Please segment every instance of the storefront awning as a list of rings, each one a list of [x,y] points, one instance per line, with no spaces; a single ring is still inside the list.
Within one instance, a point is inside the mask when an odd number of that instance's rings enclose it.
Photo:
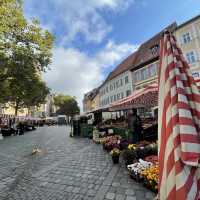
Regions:
[[[133,94],[126,98],[118,101],[110,105],[110,111],[114,111],[123,110],[134,108],[143,107],[154,107],[158,105],[158,86],[157,84],[154,84],[150,85],[145,88],[140,89],[133,92]]]

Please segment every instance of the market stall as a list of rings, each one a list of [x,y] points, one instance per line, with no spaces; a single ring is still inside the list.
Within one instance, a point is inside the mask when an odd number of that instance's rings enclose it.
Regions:
[[[112,104],[111,103],[110,112],[123,112],[124,114],[124,119],[121,123],[117,124],[117,123],[112,124],[112,126],[118,128],[122,129],[127,130],[127,120],[128,116],[127,111],[131,109],[136,108],[138,113],[142,120],[143,131],[143,135],[142,138],[148,140],[156,140],[157,138],[157,115],[158,95],[158,86],[157,84],[153,84],[139,90],[134,91],[133,94],[126,98],[118,101]]]
[[[141,107],[145,108],[149,108],[154,107],[158,105],[158,84],[153,84],[148,86],[145,88],[141,88],[143,89],[136,90],[128,97],[118,101],[112,104],[109,110],[112,111],[126,110],[134,108],[141,108]]]

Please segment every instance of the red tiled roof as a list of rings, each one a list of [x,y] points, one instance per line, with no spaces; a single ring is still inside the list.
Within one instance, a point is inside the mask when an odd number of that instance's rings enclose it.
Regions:
[[[159,47],[160,41],[163,35],[163,33],[166,29],[167,30],[171,32],[172,32],[176,29],[177,25],[178,24],[174,23],[170,25],[150,39],[141,45],[137,52],[137,57],[135,61],[134,66],[132,66],[131,70],[135,68],[137,68],[141,67],[147,63],[157,58],[158,60],[159,54]],[[154,47],[158,49],[154,51],[154,53],[152,52]]]
[[[137,51],[133,53],[129,56],[120,64],[111,72],[101,86],[102,86],[108,81],[113,79],[117,76],[128,70],[133,70],[133,69],[143,65],[144,64],[154,59],[158,58],[159,51],[158,51],[154,54],[152,54],[152,48],[156,46],[156,44],[159,48],[159,43],[164,31],[168,29],[171,33],[172,32],[176,29],[177,25],[176,23],[173,23],[167,27],[159,33],[141,45]]]
[[[111,80],[120,74],[121,74],[126,71],[130,69],[134,64],[137,54],[137,51],[133,53],[129,56],[121,63],[109,74],[106,80],[106,81]]]
[[[93,89],[93,90],[89,92],[84,95],[84,100],[93,100],[96,96],[98,94],[99,88],[97,88]]]

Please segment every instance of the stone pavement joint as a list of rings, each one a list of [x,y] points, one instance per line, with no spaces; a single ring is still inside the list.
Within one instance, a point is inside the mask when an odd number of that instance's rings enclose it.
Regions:
[[[94,144],[91,140],[83,138],[69,138],[70,128],[65,126],[58,127],[43,127],[33,132],[29,132],[22,136],[10,137],[0,141],[0,199],[3,200],[148,200],[152,199],[155,195],[141,186],[140,184],[134,182],[129,176],[123,164],[113,165],[111,156],[102,149],[101,145]],[[35,146],[42,149],[45,153],[32,156],[29,154]]]
[[[112,183],[112,181],[114,177],[118,171],[119,170],[118,166],[114,165],[107,177],[105,181],[104,181],[102,186],[101,186],[94,199],[95,200],[102,200],[104,199],[104,195],[102,194],[104,194],[108,191],[109,187]]]
[[[53,164],[52,164],[44,169],[34,174],[33,175],[34,178],[39,177],[45,173],[46,173],[51,170],[55,168],[57,166],[63,163],[65,161],[61,160],[60,161]],[[76,156],[82,152],[85,151],[91,147],[86,147],[82,149],[75,153],[73,156]]]

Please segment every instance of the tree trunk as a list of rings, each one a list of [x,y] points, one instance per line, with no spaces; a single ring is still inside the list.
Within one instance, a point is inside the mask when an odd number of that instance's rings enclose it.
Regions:
[[[15,110],[15,116],[17,116],[19,107],[19,103],[20,102],[16,101]]]
[[[31,116],[31,108],[30,107],[26,108],[28,109],[28,116]]]

